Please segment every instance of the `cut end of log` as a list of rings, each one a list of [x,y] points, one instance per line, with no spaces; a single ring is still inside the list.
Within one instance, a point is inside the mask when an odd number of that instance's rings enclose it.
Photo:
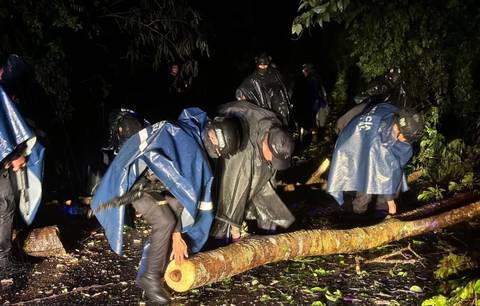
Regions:
[[[55,257],[59,256],[61,257],[66,255],[66,252],[61,241],[59,237],[59,229],[55,226],[48,226],[46,227],[33,229],[29,234],[24,243],[23,249],[25,253],[31,256],[38,257]]]
[[[182,276],[181,270],[172,270],[174,271],[170,272],[170,278],[175,282],[179,282],[181,280]]]
[[[165,273],[165,280],[168,286],[172,289],[177,292],[184,292],[194,288],[194,283],[196,276],[195,269],[195,265],[191,261],[187,260],[183,264],[177,265],[174,260],[170,262]]]

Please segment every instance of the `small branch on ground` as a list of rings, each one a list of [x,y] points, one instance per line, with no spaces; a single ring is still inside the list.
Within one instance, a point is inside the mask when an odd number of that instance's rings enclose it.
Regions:
[[[373,263],[390,264],[416,264],[417,262],[421,264],[425,267],[426,266],[422,263],[423,257],[420,256],[411,248],[410,243],[408,246],[387,254],[382,255],[371,259],[367,260],[359,256],[355,256],[355,270],[358,275],[362,272],[361,265]],[[418,259],[412,259],[405,255],[406,250],[413,255]],[[405,259],[391,259],[396,256],[401,256]]]

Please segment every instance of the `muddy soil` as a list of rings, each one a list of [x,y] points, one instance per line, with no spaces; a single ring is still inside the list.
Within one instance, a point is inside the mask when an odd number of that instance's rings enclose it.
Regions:
[[[172,305],[384,305],[420,305],[423,300],[435,294],[437,283],[433,274],[440,258],[452,250],[458,253],[480,251],[480,227],[478,222],[470,222],[437,232],[399,241],[379,248],[356,254],[346,254],[306,258],[266,265],[218,283],[191,290],[186,293],[173,293]],[[36,226],[55,224],[59,226],[62,240],[69,254],[65,257],[35,258],[24,256],[23,260],[29,265],[28,271],[1,281],[0,304],[12,305],[150,305],[142,296],[142,292],[135,286],[135,277],[143,244],[148,237],[149,229],[140,219],[136,219],[133,227],[125,227],[124,255],[119,256],[112,252],[101,230],[95,220],[65,214],[59,205],[47,205],[42,212],[44,221]],[[348,212],[348,208],[342,209],[318,186],[306,186],[297,185],[294,191],[279,193],[294,213],[297,219],[288,231],[300,229],[351,228],[381,222],[370,211],[364,216],[355,216]],[[280,173],[278,178],[285,183],[303,183],[319,164],[320,159],[300,156],[296,161],[296,165],[288,172]],[[385,263],[367,261],[396,252],[397,256],[389,257]]]

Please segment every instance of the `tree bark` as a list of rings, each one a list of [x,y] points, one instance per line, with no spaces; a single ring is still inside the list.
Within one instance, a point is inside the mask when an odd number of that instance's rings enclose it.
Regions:
[[[36,257],[47,257],[66,256],[66,252],[62,243],[59,237],[59,230],[57,226],[48,226],[46,227],[33,229],[29,234],[24,243],[23,249],[25,253],[31,256]]]
[[[165,275],[166,283],[175,291],[182,292],[227,278],[265,264],[301,257],[353,253],[373,248],[408,237],[419,235],[473,219],[480,216],[480,201],[457,209],[427,218],[410,221],[404,221],[394,218],[389,219],[379,224],[367,227],[344,230],[307,230],[271,236],[252,236],[225,247],[195,255],[181,265],[177,266],[174,261],[170,262]]]
[[[473,191],[472,192],[458,193],[452,197],[438,201],[428,203],[417,208],[412,210],[407,211],[403,213],[396,215],[396,218],[404,221],[421,218],[437,213],[442,210],[449,209],[464,205],[466,203],[470,203],[476,201],[480,199],[480,195]]]

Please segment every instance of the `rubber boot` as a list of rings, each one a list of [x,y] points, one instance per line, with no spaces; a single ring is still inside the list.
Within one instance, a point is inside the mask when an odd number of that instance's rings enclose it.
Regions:
[[[132,203],[137,212],[140,213],[145,220],[152,228],[150,240],[150,247],[147,256],[146,271],[137,278],[136,282],[139,287],[144,290],[146,295],[151,302],[162,304],[170,302],[170,293],[165,289],[165,284],[161,277],[165,273],[171,241],[171,236],[173,232],[176,220],[174,215],[168,204],[159,205],[155,197],[147,193],[143,197]]]
[[[137,286],[144,290],[146,295],[150,301],[155,303],[166,304],[170,302],[171,298],[169,293],[164,286],[164,282],[157,273],[152,273],[148,271],[136,280]]]

